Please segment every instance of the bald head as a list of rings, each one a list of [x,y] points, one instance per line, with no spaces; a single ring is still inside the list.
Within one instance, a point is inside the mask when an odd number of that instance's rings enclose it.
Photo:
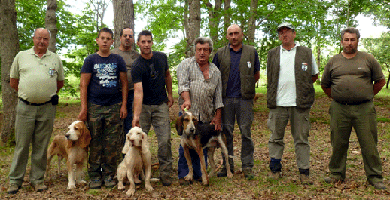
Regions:
[[[50,32],[46,29],[42,28],[39,28],[35,30],[33,38],[34,46],[35,53],[39,54],[43,54],[46,53],[49,43],[50,36]]]
[[[227,36],[226,36],[229,41],[230,45],[233,49],[235,51],[239,50],[242,46],[243,34],[242,29],[236,24],[232,24],[234,25],[229,26],[227,30]]]

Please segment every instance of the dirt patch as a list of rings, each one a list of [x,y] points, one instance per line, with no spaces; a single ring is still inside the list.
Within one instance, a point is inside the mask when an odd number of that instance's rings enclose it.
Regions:
[[[241,135],[237,126],[235,127],[234,142],[234,159],[236,172],[233,179],[211,177],[210,186],[206,187],[197,182],[187,186],[180,186],[177,181],[177,166],[179,138],[172,127],[172,146],[174,174],[172,175],[174,182],[172,186],[164,187],[158,182],[152,182],[155,191],[146,192],[144,186],[139,185],[133,198],[138,199],[293,199],[297,198],[306,199],[320,199],[339,198],[352,199],[356,198],[383,199],[388,199],[390,194],[387,190],[383,191],[378,191],[367,185],[363,167],[359,144],[355,134],[353,133],[350,140],[349,156],[347,163],[347,179],[345,183],[337,184],[327,184],[322,181],[328,170],[328,164],[331,153],[329,122],[329,116],[328,112],[330,101],[327,97],[318,97],[311,111],[311,118],[312,124],[309,138],[311,146],[311,166],[310,170],[314,185],[310,186],[300,186],[294,149],[289,124],[286,130],[284,155],[282,160],[283,168],[283,178],[278,181],[267,180],[269,158],[268,153],[268,147],[269,131],[266,124],[268,113],[266,106],[266,95],[259,95],[254,107],[255,114],[252,129],[252,136],[255,146],[255,165],[253,169],[256,176],[255,180],[249,181],[245,180],[240,170]],[[28,174],[21,190],[15,195],[7,195],[8,180],[7,176],[12,158],[12,148],[1,148],[2,155],[0,167],[1,173],[0,187],[1,191],[0,199],[126,199],[125,191],[120,191],[116,189],[89,190],[88,185],[77,185],[77,190],[67,191],[67,173],[63,162],[59,175],[57,174],[54,161],[52,161],[53,168],[50,176],[46,178],[45,183],[50,189],[41,193],[34,192],[28,181]],[[69,124],[76,119],[79,111],[79,104],[60,104],[54,128],[54,134],[62,134],[66,131]],[[382,157],[385,185],[389,188],[388,175],[390,165],[388,161],[389,136],[390,122],[378,122],[378,133],[379,137],[378,148]],[[389,116],[388,98],[376,99],[377,115],[382,117]],[[157,163],[157,139],[152,131],[149,135],[152,154],[152,162]],[[170,110],[171,121],[175,120],[179,107],[175,104]],[[218,162],[221,160],[220,152],[216,153]],[[158,177],[158,171],[154,170],[153,176]]]

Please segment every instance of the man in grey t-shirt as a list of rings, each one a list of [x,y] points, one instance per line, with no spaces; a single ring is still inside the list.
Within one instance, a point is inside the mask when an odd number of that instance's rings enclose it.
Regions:
[[[385,84],[385,79],[380,66],[374,57],[370,54],[363,52],[357,50],[360,34],[358,30],[354,28],[346,28],[341,33],[341,44],[343,47],[343,52],[331,58],[325,67],[321,83],[321,87],[328,96],[333,99],[329,110],[331,117],[330,125],[331,127],[331,133],[332,155],[329,164],[330,176],[325,178],[326,182],[331,183],[344,181],[346,177],[346,162],[349,143],[349,138],[353,127],[358,138],[361,149],[366,174],[368,183],[374,186],[375,189],[387,189],[383,183],[381,160],[376,146],[378,141],[377,132],[376,111],[372,100],[375,94],[377,94]]]
[[[120,34],[120,47],[116,48],[111,51],[113,54],[117,54],[119,55],[125,60],[126,64],[127,71],[128,85],[129,90],[127,102],[127,112],[128,114],[124,121],[124,132],[126,135],[131,128],[132,126],[132,121],[133,115],[132,106],[134,98],[134,85],[132,81],[131,72],[131,67],[134,61],[138,58],[140,54],[132,48],[134,43],[134,34],[132,29],[128,28],[123,28]]]

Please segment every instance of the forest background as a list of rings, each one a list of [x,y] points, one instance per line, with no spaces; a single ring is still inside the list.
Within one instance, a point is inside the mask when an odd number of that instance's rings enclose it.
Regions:
[[[342,50],[340,46],[340,31],[349,26],[359,26],[358,16],[366,16],[373,20],[373,26],[382,26],[388,29],[373,38],[361,38],[359,50],[364,50],[374,55],[381,65],[388,81],[389,74],[390,50],[390,2],[381,0],[210,0],[139,0],[135,3],[131,0],[85,0],[81,1],[61,0],[0,0],[0,25],[1,93],[2,97],[0,119],[1,132],[0,153],[0,198],[6,197],[7,174],[12,157],[14,138],[13,134],[17,96],[15,91],[9,87],[9,71],[14,57],[20,51],[33,47],[32,37],[34,30],[39,27],[46,27],[51,31],[52,37],[49,49],[61,55],[66,72],[65,86],[60,92],[60,100],[53,134],[63,134],[71,122],[76,119],[80,104],[78,87],[81,67],[86,56],[95,52],[97,48],[95,41],[99,29],[109,25],[104,23],[109,4],[113,4],[115,48],[119,45],[119,31],[124,27],[131,27],[137,31],[139,26],[152,31],[154,38],[154,49],[168,53],[170,69],[176,86],[176,67],[183,59],[194,55],[192,43],[195,38],[201,36],[211,37],[214,42],[214,51],[228,43],[226,39],[226,30],[229,25],[235,23],[242,27],[245,36],[244,43],[255,46],[259,54],[262,73],[256,91],[261,94],[254,107],[255,119],[252,129],[255,145],[255,181],[247,182],[240,174],[239,169],[231,182],[224,179],[211,179],[211,186],[205,189],[199,184],[194,184],[189,191],[176,184],[168,189],[155,184],[156,192],[150,193],[137,192],[137,198],[223,198],[227,199],[234,198],[246,199],[253,198],[375,198],[388,199],[389,191],[375,191],[366,184],[359,147],[356,137],[351,138],[348,165],[348,180],[343,184],[330,185],[323,183],[321,178],[327,170],[327,165],[330,154],[329,117],[327,111],[330,101],[320,89],[318,80],[316,84],[316,102],[312,109],[310,120],[312,124],[310,141],[312,148],[311,152],[314,185],[309,187],[297,185],[294,154],[290,136],[286,133],[286,151],[284,155],[285,176],[279,183],[266,180],[268,157],[267,144],[269,132],[266,125],[268,110],[266,106],[266,78],[265,74],[267,51],[280,44],[276,30],[278,24],[289,21],[296,27],[297,35],[296,41],[300,44],[312,48],[321,74],[328,59]],[[114,190],[98,192],[88,191],[86,185],[75,192],[65,191],[66,175],[48,178],[49,191],[44,194],[32,193],[32,188],[25,185],[19,196],[12,196],[7,198],[77,198],[96,199],[123,198],[124,194],[120,191]],[[390,93],[387,85],[375,98],[374,102],[377,108],[379,141],[378,146],[382,158],[385,183],[389,187],[388,174],[390,167],[388,161],[390,145],[388,141],[390,137]],[[236,134],[234,140],[235,145],[236,165],[240,165],[238,156],[240,152],[240,135]],[[175,163],[179,138],[173,134],[173,148]],[[156,137],[151,135],[151,148],[155,155]],[[170,112],[173,122],[178,109],[176,103]],[[360,31],[368,29],[363,26]],[[64,168],[62,174],[66,174]]]

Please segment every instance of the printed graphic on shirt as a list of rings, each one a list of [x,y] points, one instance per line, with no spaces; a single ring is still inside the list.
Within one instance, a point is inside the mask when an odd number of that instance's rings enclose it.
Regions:
[[[94,69],[96,70],[96,75],[99,79],[99,84],[104,87],[111,88],[112,88],[116,87],[118,83],[117,78],[117,73],[116,75],[117,67],[117,63],[98,63],[94,65]]]

